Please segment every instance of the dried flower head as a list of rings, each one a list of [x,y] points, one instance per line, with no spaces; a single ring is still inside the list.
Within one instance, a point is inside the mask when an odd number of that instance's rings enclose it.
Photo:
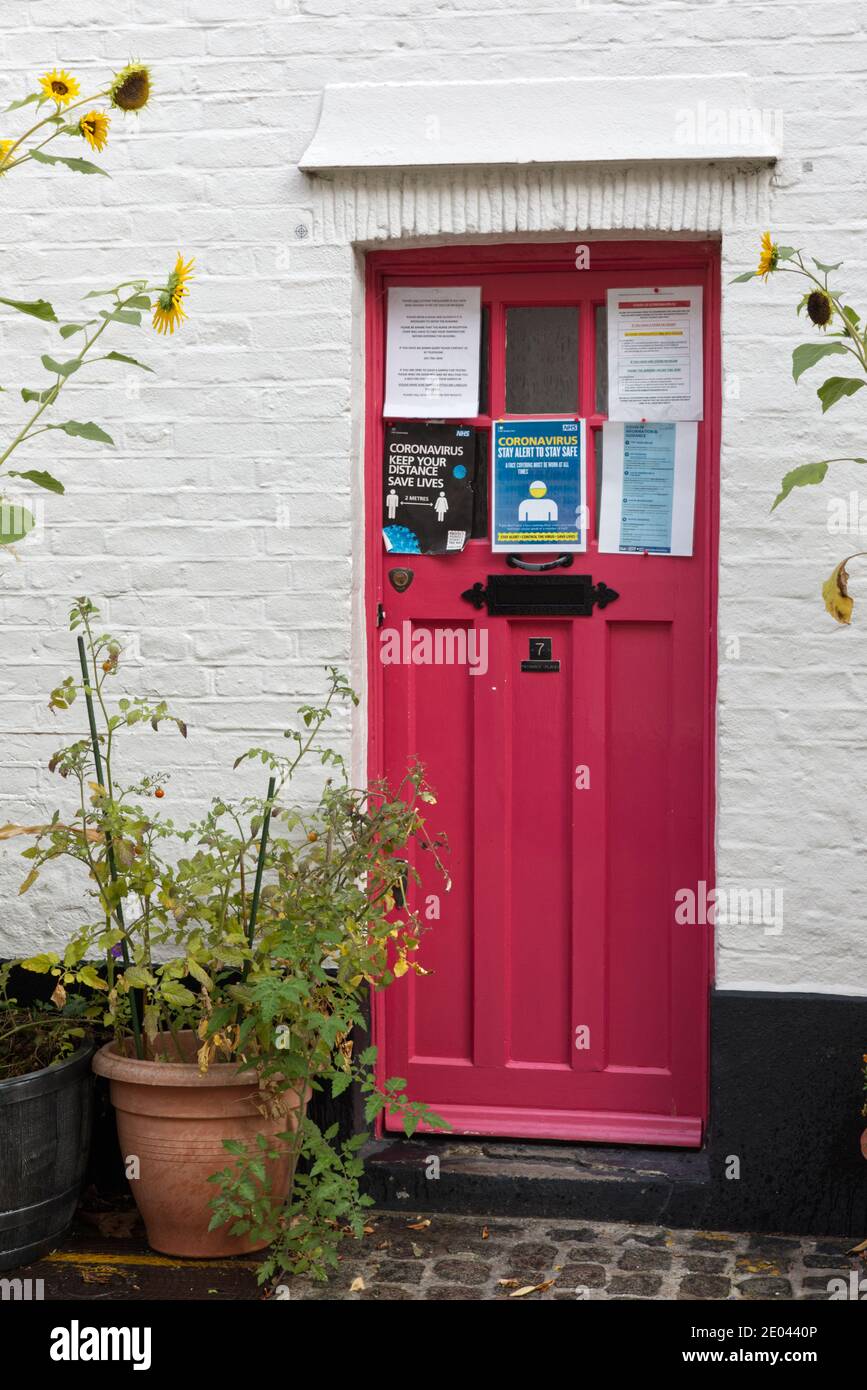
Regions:
[[[824,290],[816,289],[807,296],[806,305],[806,312],[811,321],[816,325],[823,328],[830,322],[833,314],[833,306],[830,297]]]
[[[147,105],[151,94],[149,69],[141,63],[130,63],[116,75],[108,93],[112,105],[124,111],[139,111]]]

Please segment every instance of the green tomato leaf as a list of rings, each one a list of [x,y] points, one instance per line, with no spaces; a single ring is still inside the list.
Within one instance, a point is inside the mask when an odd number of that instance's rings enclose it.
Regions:
[[[801,345],[793,350],[792,359],[793,377],[796,383],[802,374],[826,356],[845,354],[848,350],[842,342],[819,342]]]
[[[114,439],[93,422],[82,422],[71,420],[62,423],[50,425],[46,428],[61,430],[71,437],[77,437],[98,442],[107,443],[114,446]]]
[[[55,965],[60,964],[60,957],[54,953],[48,952],[21,961],[21,967],[34,973],[47,973]]]
[[[45,321],[57,322],[56,315],[51,304],[45,300],[29,301],[19,301],[0,297],[0,302],[21,312]]]
[[[857,378],[839,377],[833,377],[826,380],[816,392],[822,403],[822,412],[826,413],[831,407],[844,397],[851,396],[865,385],[865,381]]]

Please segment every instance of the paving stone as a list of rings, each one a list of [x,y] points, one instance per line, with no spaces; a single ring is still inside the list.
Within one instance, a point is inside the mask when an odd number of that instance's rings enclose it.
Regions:
[[[545,1232],[548,1239],[558,1242],[575,1241],[596,1242],[599,1237],[599,1230],[591,1227],[552,1227]]]
[[[465,1260],[455,1259],[437,1260],[433,1268],[434,1273],[442,1280],[467,1285],[478,1285],[487,1283],[491,1277],[492,1271],[489,1265],[469,1259]]]
[[[557,1272],[557,1282],[559,1287],[567,1285],[599,1288],[604,1287],[607,1281],[607,1273],[603,1265],[591,1263],[569,1263]]]
[[[815,1290],[819,1289],[827,1291],[829,1281],[833,1278],[843,1278],[848,1284],[849,1276],[849,1270],[839,1270],[833,1271],[830,1270],[821,1275],[804,1276],[801,1282],[804,1289],[808,1289]]]
[[[735,1274],[766,1276],[776,1277],[787,1273],[792,1262],[792,1257],[776,1258],[766,1258],[756,1252],[738,1256],[735,1262]]]
[[[693,1274],[685,1277],[679,1282],[678,1299],[706,1300],[728,1299],[731,1291],[731,1281],[727,1278],[712,1274]]]
[[[658,1291],[661,1285],[661,1277],[648,1274],[617,1274],[612,1277],[607,1290],[611,1296],[628,1295],[647,1298],[652,1298]]]
[[[376,1284],[358,1293],[358,1299],[366,1301],[404,1301],[414,1299],[418,1294],[414,1291],[410,1291],[398,1285],[392,1284]]]
[[[618,1265],[620,1269],[632,1271],[663,1270],[670,1269],[672,1262],[672,1256],[670,1252],[651,1248],[632,1248],[625,1251],[621,1256]]]
[[[736,1247],[736,1236],[727,1233],[705,1232],[694,1232],[690,1240],[689,1247],[694,1250],[708,1250],[733,1251]]]
[[[788,1279],[766,1276],[756,1276],[740,1281],[736,1286],[742,1297],[748,1299],[793,1299],[792,1285]]]
[[[768,1255],[776,1254],[783,1255],[787,1254],[796,1255],[800,1249],[800,1242],[798,1238],[794,1237],[757,1234],[750,1237],[746,1249]]]
[[[838,1270],[843,1266],[847,1270],[858,1267],[857,1258],[853,1258],[850,1262],[846,1261],[845,1257],[841,1260],[840,1254],[817,1254],[805,1253],[803,1257],[804,1268]]]
[[[667,1244],[672,1238],[672,1233],[664,1229],[657,1232],[651,1233],[632,1233],[624,1237],[624,1242],[631,1241],[649,1246],[662,1246]]]
[[[479,1288],[457,1285],[433,1285],[425,1293],[423,1297],[427,1300],[453,1301],[464,1300],[481,1300],[483,1296]]]
[[[403,1283],[420,1284],[425,1271],[424,1263],[420,1260],[413,1262],[405,1261],[387,1260],[379,1264],[376,1271],[376,1279],[389,1283]]]
[[[616,1254],[610,1247],[588,1245],[586,1246],[575,1246],[566,1251],[566,1261],[588,1261],[606,1264],[615,1264]]]
[[[729,1265],[729,1261],[723,1255],[694,1253],[689,1252],[679,1257],[679,1261],[690,1274],[722,1274]]]
[[[806,1242],[806,1252],[824,1255],[836,1255],[842,1259],[847,1256],[852,1246],[852,1239],[838,1238]],[[852,1256],[856,1260],[858,1256]]]
[[[556,1247],[552,1245],[539,1243],[520,1243],[511,1247],[509,1254],[509,1261],[511,1266],[542,1271],[550,1269],[557,1255]]]

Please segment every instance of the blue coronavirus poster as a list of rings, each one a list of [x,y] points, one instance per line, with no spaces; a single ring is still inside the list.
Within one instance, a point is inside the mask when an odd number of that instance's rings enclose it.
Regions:
[[[573,418],[565,420],[535,419],[496,421],[493,425],[492,454],[492,548],[495,552],[552,550],[581,552],[587,548],[586,472],[584,422]]]

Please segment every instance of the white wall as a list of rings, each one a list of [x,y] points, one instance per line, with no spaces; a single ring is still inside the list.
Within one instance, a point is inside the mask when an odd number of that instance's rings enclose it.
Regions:
[[[138,273],[161,274],[180,248],[199,259],[188,322],[173,340],[119,333],[116,347],[142,354],[156,369],[133,398],[123,369],[111,391],[71,386],[75,417],[97,419],[118,439],[118,448],[34,442],[27,466],[50,466],[67,484],[66,498],[48,498],[46,535],[0,565],[0,821],[38,818],[63,791],[44,766],[73,720],[51,719],[43,697],[73,663],[65,622],[70,596],[82,591],[101,601],[113,626],[141,637],[135,684],[167,694],[192,725],[190,743],[144,734],[135,746],[174,775],[165,807],[182,816],[200,798],[244,782],[228,770],[236,752],[285,728],[294,698],[316,696],[324,662],[359,663],[360,607],[351,590],[353,536],[360,533],[360,369],[352,315],[360,300],[354,249],[321,238],[316,189],[295,167],[313,132],[325,83],[541,75],[748,72],[763,110],[784,112],[784,158],[773,197],[774,233],[830,262],[843,257],[851,300],[867,304],[863,235],[867,13],[856,3],[566,3],[562,0],[245,0],[115,0],[110,10],[83,0],[32,0],[26,7],[6,5],[0,47],[0,99],[17,98],[48,65],[67,64],[86,84],[134,55],[154,65],[154,104],[138,118],[116,119],[104,161],[112,181],[27,167],[2,181],[3,294],[49,296],[71,311],[80,292]],[[798,339],[791,282],[779,280],[725,288],[724,363],[729,389],[724,418],[720,638],[739,637],[740,658],[720,662],[719,868],[721,880],[784,888],[785,923],[778,937],[735,927],[723,934],[717,971],[721,985],[867,992],[867,938],[860,909],[865,841],[863,708],[867,583],[860,629],[839,631],[822,612],[817,588],[834,563],[860,542],[827,533],[826,500],[858,486],[857,466],[842,466],[831,486],[794,497],[770,519],[767,511],[781,473],[798,462],[865,450],[858,397],[822,420],[811,379],[792,385],[788,353]],[[9,849],[0,857],[0,954],[46,944],[80,896],[60,874],[17,899],[20,864]],[[38,357],[51,338],[37,323],[0,316],[0,381],[8,387],[39,384]],[[754,261],[760,226],[725,233],[724,279]],[[1,396],[3,439],[18,409]],[[0,136],[21,129],[11,115]]]

